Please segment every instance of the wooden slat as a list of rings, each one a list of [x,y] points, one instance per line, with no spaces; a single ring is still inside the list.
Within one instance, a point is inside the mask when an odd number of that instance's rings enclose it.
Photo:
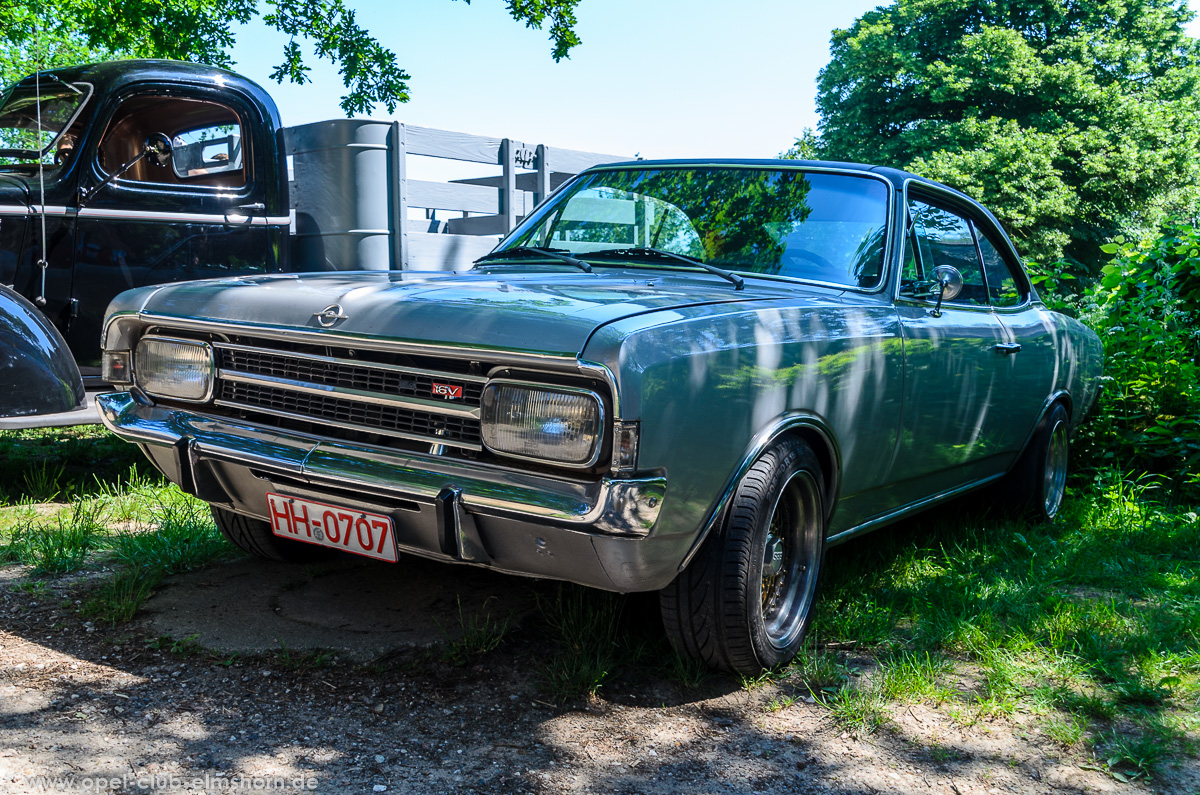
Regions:
[[[475,235],[435,234],[409,232],[409,255],[407,270],[451,270],[468,268],[473,260],[491,251],[500,238]]]
[[[594,165],[605,163],[628,161],[634,158],[627,156],[611,155],[572,150],[546,146],[545,149],[547,165],[550,170],[559,172],[576,173]]]
[[[446,183],[418,180],[408,180],[408,206],[436,209],[480,213],[495,214],[499,212],[499,193],[495,188],[479,187],[474,185],[457,183]]]
[[[503,235],[507,230],[506,216],[501,215],[489,215],[464,218],[453,218],[448,220],[447,229],[451,234],[466,235]]]
[[[500,164],[500,149],[501,139],[464,133],[406,125],[406,144],[408,154],[430,156],[496,165]]]
[[[613,199],[586,198],[577,196],[572,198],[562,212],[561,220],[568,221],[585,220],[596,222],[631,225],[636,223],[636,210],[634,201]]]

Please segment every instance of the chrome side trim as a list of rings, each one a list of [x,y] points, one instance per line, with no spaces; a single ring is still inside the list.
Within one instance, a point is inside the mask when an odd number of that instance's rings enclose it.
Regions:
[[[332,427],[353,431],[387,436],[437,445],[443,445],[476,451],[482,451],[481,445],[458,441],[444,437],[408,433],[370,426],[359,425],[313,416],[221,399],[212,401],[213,405],[236,409],[253,413],[265,414],[321,426]]]
[[[833,546],[870,531],[882,525],[896,521],[909,514],[916,513],[970,491],[983,487],[1004,477],[1003,472],[938,494],[900,508],[827,538],[826,542],[827,546]]]
[[[284,378],[220,369],[217,378],[233,382],[278,387],[301,393],[319,395],[334,395],[358,402],[404,408],[436,414],[478,420],[480,415],[480,409],[430,400],[395,396],[311,382],[302,382]],[[325,421],[321,418],[312,416],[311,421],[319,424]]]
[[[224,224],[234,226],[289,226],[291,216],[253,216],[236,213],[215,214],[117,209],[85,208],[78,210],[78,218],[142,221],[160,221],[180,223]]]
[[[217,224],[235,226],[258,226],[285,227],[290,224],[290,216],[251,216],[232,213],[218,214],[88,208],[78,209],[67,206],[33,204],[27,207],[18,205],[0,205],[0,215],[44,214],[49,217],[77,217],[81,219],[97,219],[186,223]]]
[[[118,436],[130,442],[172,447],[184,441],[197,456],[299,478],[316,486],[358,489],[369,495],[385,494],[430,504],[450,485],[461,494],[461,504],[474,514],[528,521],[535,519],[557,524],[577,532],[632,537],[649,536],[661,512],[667,486],[665,477],[587,480],[518,472],[488,465],[335,442],[220,417],[209,417],[174,408],[139,406],[128,392],[100,395],[96,401],[103,423]]]
[[[453,373],[445,371],[418,368],[359,360],[315,355],[271,348],[223,342],[218,342],[213,344],[215,348],[295,358],[307,362],[315,361],[352,367],[367,368],[407,374],[440,377],[460,382],[483,384],[488,381],[488,377]]]

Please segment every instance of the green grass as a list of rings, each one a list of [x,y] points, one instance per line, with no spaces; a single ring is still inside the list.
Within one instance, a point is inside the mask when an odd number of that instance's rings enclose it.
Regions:
[[[125,569],[108,578],[85,599],[80,610],[81,615],[113,626],[131,620],[143,602],[152,594],[153,590],[161,581],[164,575],[158,570],[147,571],[132,569]]]
[[[622,612],[625,601],[622,597],[568,584],[560,584],[549,598],[540,601],[541,612],[549,631],[551,649],[541,672],[541,680],[545,690],[552,699],[562,702],[594,695],[612,675],[627,654],[623,652]]]
[[[856,642],[876,656],[880,667],[868,687],[838,689],[828,700],[837,720],[861,732],[882,725],[877,709],[881,703],[946,702],[963,723],[1024,710],[1048,715],[1045,732],[1065,747],[1087,742],[1113,773],[1127,776],[1151,774],[1176,753],[1187,752],[1189,735],[1175,726],[1173,715],[1195,713],[1200,689],[1200,523],[1192,507],[1167,504],[1148,480],[1105,473],[1094,482],[1075,489],[1055,523],[1041,527],[991,520],[951,506],[855,543],[850,551],[832,551],[813,633],[822,642]],[[962,687],[950,681],[952,671],[970,674],[977,684]]]
[[[0,505],[0,563],[19,563],[30,566],[36,574],[66,574],[99,562],[119,564],[117,572],[93,586],[81,609],[85,615],[113,625],[129,620],[165,575],[194,569],[231,555],[234,551],[215,528],[205,504],[180,492],[154,472],[136,449],[100,428],[88,427],[0,432],[0,483],[5,484]]]
[[[458,602],[459,633],[458,637],[448,641],[442,649],[442,659],[455,665],[463,666],[471,663],[499,646],[513,628],[512,614],[499,618],[489,613],[465,615],[460,598]]]

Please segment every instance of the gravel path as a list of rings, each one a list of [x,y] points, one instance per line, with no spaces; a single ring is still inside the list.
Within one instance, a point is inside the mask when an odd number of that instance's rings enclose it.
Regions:
[[[1122,784],[1089,764],[1085,751],[1058,747],[1025,715],[961,726],[944,707],[895,705],[890,725],[864,738],[842,732],[825,707],[808,697],[776,709],[793,691],[772,683],[748,690],[724,676],[691,690],[644,672],[622,672],[587,703],[549,704],[535,672],[545,644],[535,620],[524,621],[502,646],[471,666],[448,665],[435,650],[455,633],[443,626],[417,637],[401,618],[389,618],[393,649],[381,651],[379,635],[351,622],[342,627],[317,626],[310,606],[357,581],[369,585],[384,574],[360,564],[296,582],[296,571],[268,567],[249,577],[246,561],[168,581],[133,624],[113,632],[95,627],[77,614],[81,583],[71,577],[53,580],[48,588],[30,588],[20,568],[0,568],[0,792],[222,792],[276,789],[333,793],[704,793],[879,792],[948,794],[1103,792],[1200,792],[1200,771],[1186,762],[1155,782]],[[409,591],[478,611],[496,603],[531,605],[528,583],[486,575],[457,578],[460,570],[421,564],[407,579]],[[271,643],[285,623],[307,623],[335,656],[318,662],[301,648]],[[205,639],[225,631],[221,644]]]

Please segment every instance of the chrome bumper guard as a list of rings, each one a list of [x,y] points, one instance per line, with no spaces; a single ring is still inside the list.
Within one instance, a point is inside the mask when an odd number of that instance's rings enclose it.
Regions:
[[[490,516],[551,525],[588,534],[632,538],[648,536],[658,519],[666,489],[666,478],[606,478],[592,482],[518,472],[464,461],[357,446],[168,407],[139,403],[131,393],[119,392],[99,396],[96,401],[103,424],[124,440],[145,445],[174,448],[180,462],[180,488],[204,499],[204,494],[190,478],[196,461],[207,460],[230,463],[287,477],[310,485],[414,501],[435,506],[444,539],[453,539],[451,554],[463,560],[484,562],[486,554],[475,530],[471,515]]]

